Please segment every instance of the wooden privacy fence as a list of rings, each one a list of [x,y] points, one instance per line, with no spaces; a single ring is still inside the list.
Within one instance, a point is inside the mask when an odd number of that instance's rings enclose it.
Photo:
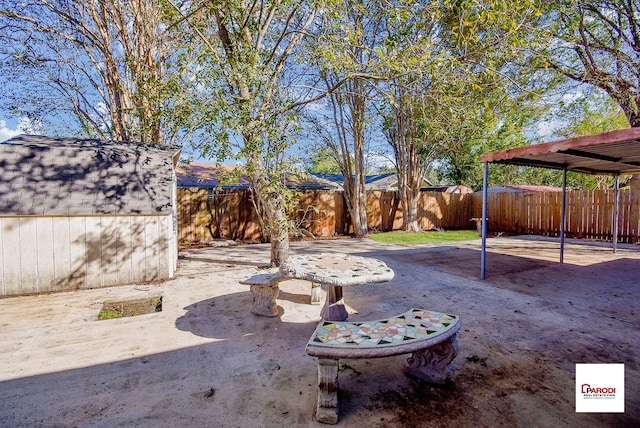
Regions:
[[[257,240],[264,240],[259,220],[256,214],[251,190],[220,190],[188,188],[179,188],[177,196],[178,204],[178,235],[181,242],[207,241],[212,239]],[[320,238],[348,234],[352,229],[343,193],[334,191],[309,191],[298,191],[296,198],[297,204],[289,211],[289,216],[298,228]],[[474,199],[472,194],[448,194],[432,192],[424,192],[419,203],[419,225],[426,230],[437,228],[452,229],[464,229],[472,227],[470,220],[474,213]],[[367,205],[368,225],[371,230],[387,231],[402,228],[402,210],[396,192],[380,191],[373,191],[367,193]]]
[[[259,218],[256,213],[252,191],[248,189],[224,190],[189,188],[177,188],[178,238],[180,242],[208,241],[214,239],[225,239],[259,241],[264,239]],[[297,193],[298,204],[289,211],[289,216],[297,227],[315,235],[325,237],[345,233],[345,213],[344,200],[341,193],[328,191],[306,191]]]
[[[422,192],[418,204],[418,215],[420,227],[424,230],[430,230],[439,228],[446,229],[468,229],[474,227],[470,220],[474,215],[474,194],[451,194],[439,192]],[[401,229],[403,225],[403,215],[398,193],[393,191],[372,191],[367,193],[367,214],[368,226],[370,230],[388,231]]]
[[[503,232],[519,234],[534,234],[552,236],[559,236],[560,230],[562,192],[534,192],[528,193],[506,192],[504,193],[489,193],[487,203],[488,230],[495,232]],[[614,192],[610,190],[598,190],[594,191],[567,191],[565,227],[566,236],[578,238],[608,240],[612,239],[612,221],[614,210]],[[620,190],[618,238],[619,242],[638,243],[640,225],[640,190]],[[481,209],[482,199],[481,195],[476,195],[474,211],[477,218],[481,217]]]
[[[219,190],[178,188],[178,225],[179,241],[207,241],[213,239],[264,240],[250,190]],[[560,236],[561,192],[506,192],[488,194],[488,231],[495,232]],[[320,238],[347,234],[353,231],[342,191],[297,191],[296,206],[289,211],[289,216],[299,229]],[[566,236],[578,238],[611,240],[614,193],[609,190],[591,191],[567,191]],[[438,228],[449,229],[472,229],[476,225],[469,219],[481,217],[482,194],[449,194],[433,192],[426,192],[421,195],[418,211],[420,227],[425,230]],[[369,229],[383,231],[396,230],[402,228],[402,211],[397,193],[389,191],[373,191],[367,193],[367,212]],[[640,241],[640,190],[620,190],[618,241],[633,243]]]

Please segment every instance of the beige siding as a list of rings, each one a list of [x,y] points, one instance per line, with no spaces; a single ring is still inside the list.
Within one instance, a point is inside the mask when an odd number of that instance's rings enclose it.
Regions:
[[[20,272],[21,286],[19,290],[19,294],[34,293],[38,292],[37,260],[37,238],[36,223],[35,219],[29,218],[22,218],[19,222],[19,234],[20,240],[16,242],[20,261]],[[36,245],[27,247],[18,244],[23,241],[32,242],[36,243]]]
[[[5,268],[4,266],[5,262],[4,237],[4,228],[0,226],[0,296],[4,296],[6,292],[4,282],[5,272]]]
[[[177,262],[176,239],[173,235],[174,227],[172,215],[158,216],[88,216],[66,217],[0,217],[0,291],[3,296],[98,287],[169,278],[174,275]]]
[[[118,230],[116,217],[106,216],[101,218],[102,244],[101,246],[102,250],[101,258],[102,272],[102,286],[109,286],[118,284],[118,249]]]
[[[55,285],[54,232],[52,218],[35,218],[36,228],[36,233],[37,255],[35,259],[37,262],[37,271],[38,289],[55,290]]]
[[[53,226],[53,251],[55,263],[54,266],[54,290],[59,290],[64,289],[65,283],[61,281],[57,282],[56,278],[69,278],[71,275],[71,250],[70,227],[70,222],[68,218],[56,217],[51,218]]]
[[[131,247],[131,262],[132,260],[131,278],[132,282],[142,282],[146,280],[146,265],[145,261],[146,247],[145,229],[146,219],[142,217],[131,217],[131,236],[132,240]]]
[[[87,250],[86,242],[87,238],[86,227],[86,217],[70,217],[69,222],[70,261],[70,274],[68,278],[56,278],[60,289],[66,288],[71,289],[92,288],[87,284],[87,258],[90,257]]]
[[[103,239],[104,235],[102,227],[101,217],[85,217],[86,239],[86,268],[87,272],[86,285],[87,288],[97,288],[103,286],[103,268],[107,269],[107,264],[103,262],[102,256],[103,248]],[[76,258],[80,262],[82,257]]]
[[[132,217],[115,217],[117,225],[118,232],[116,236],[117,248],[118,253],[117,260],[117,279],[118,283],[129,283],[134,282],[133,267],[133,257],[129,257],[128,254],[133,254],[134,244],[134,236],[131,232],[132,222]],[[123,233],[123,231],[129,231],[129,233]]]

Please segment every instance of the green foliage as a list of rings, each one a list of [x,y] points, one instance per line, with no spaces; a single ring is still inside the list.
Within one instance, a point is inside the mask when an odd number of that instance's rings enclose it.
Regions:
[[[325,146],[326,147],[314,147],[309,149],[305,168],[308,173],[331,174],[341,174],[340,166],[333,155],[331,149]]]
[[[454,184],[464,184],[477,188],[481,182],[482,173],[479,159],[480,153],[529,144],[525,136],[525,129],[543,109],[532,103],[538,95],[533,88],[525,89],[519,81],[517,70],[512,65],[513,59],[519,55],[522,42],[528,35],[527,26],[537,17],[537,11],[530,2],[502,2],[445,1],[439,9],[431,12],[432,19],[431,32],[419,41],[429,53],[424,64],[417,69],[410,63],[412,78],[409,95],[413,103],[410,109],[416,132],[412,143],[421,145],[419,152],[424,161],[431,161],[439,171],[442,180]],[[424,156],[432,156],[432,161]]]
[[[25,116],[47,125],[47,134],[74,135],[175,146],[177,136],[185,132],[185,116],[190,110],[184,105],[185,90],[193,83],[178,73],[179,56],[185,56],[185,37],[179,22],[172,21],[176,16],[163,0],[150,0],[146,2],[93,1],[89,2],[70,1],[30,2],[7,0],[0,7],[0,48],[1,58],[0,77],[7,96],[0,99],[0,107],[16,118]]]
[[[532,53],[529,58],[529,66],[549,71],[570,80],[598,87],[612,98],[622,109],[630,126],[640,126],[640,69],[637,64],[640,57],[638,49],[638,29],[640,25],[637,1],[564,0],[545,3],[543,22],[535,30],[536,37],[529,40]]]
[[[578,97],[571,103],[562,103],[561,108],[563,109],[562,116],[565,120],[562,127],[554,133],[561,138],[569,138],[597,134],[617,130],[629,128],[629,124],[621,108],[605,93],[599,90],[593,91],[586,91],[583,95]]]

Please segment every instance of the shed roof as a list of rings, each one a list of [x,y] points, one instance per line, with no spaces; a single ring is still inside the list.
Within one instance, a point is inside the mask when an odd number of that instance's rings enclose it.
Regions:
[[[174,163],[180,153],[180,149],[165,149],[149,145],[88,139],[60,138],[42,136],[22,135],[0,144],[0,215],[10,216],[19,215],[165,214],[172,212],[172,186],[174,182]]]
[[[481,162],[497,163],[530,166],[557,169],[564,169],[591,174],[607,174],[611,175],[640,172],[640,127],[587,136],[568,139],[554,142],[483,154],[480,158]]]

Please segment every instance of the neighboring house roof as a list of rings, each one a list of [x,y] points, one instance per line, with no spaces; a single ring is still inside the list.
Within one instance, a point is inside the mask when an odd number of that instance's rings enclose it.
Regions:
[[[463,185],[438,185],[434,186],[426,186],[419,189],[424,192],[437,192],[448,193],[463,194],[474,193],[471,188]]]
[[[149,145],[88,139],[60,138],[41,136],[22,135],[0,143],[0,215],[78,215],[101,214],[167,214],[172,212],[172,186],[174,182],[174,165],[180,153],[180,149],[164,149]]]
[[[397,173],[387,173],[386,174],[370,175],[365,177],[365,186],[366,190],[371,191],[379,190],[384,191],[398,191]],[[460,185],[433,185],[427,180],[424,178],[420,190],[427,192],[462,193],[473,193],[472,189],[466,186]],[[341,174],[314,174],[313,175],[329,180],[342,185],[344,180]]]
[[[233,166],[193,163],[181,164],[176,168],[178,187],[191,188],[211,188],[234,189],[247,189],[252,187],[252,181],[241,169]],[[341,186],[329,181],[316,176],[287,173],[284,176],[284,182],[286,186],[290,188],[304,190],[341,190]]]
[[[245,189],[251,187],[251,180],[244,174],[236,174],[236,168],[233,166],[190,163],[188,164],[179,164],[176,168],[177,183],[178,187],[199,188],[214,188],[218,187],[230,189],[235,188]]]
[[[397,174],[393,173],[388,174],[382,174],[370,176],[365,176],[365,189],[373,191],[376,190],[380,190],[384,191],[391,190],[398,190],[398,183]]]
[[[316,177],[327,181],[332,182],[341,186],[344,184],[344,178],[342,174],[331,174],[317,173],[313,173],[309,174]],[[396,173],[388,173],[384,174],[371,175],[365,176],[365,186],[370,185],[377,181],[386,179],[390,177],[395,180]]]
[[[563,190],[561,188],[549,186],[529,185],[504,185],[500,186],[492,186],[487,189],[488,193],[507,192],[560,192]],[[481,191],[475,192],[480,193]]]

